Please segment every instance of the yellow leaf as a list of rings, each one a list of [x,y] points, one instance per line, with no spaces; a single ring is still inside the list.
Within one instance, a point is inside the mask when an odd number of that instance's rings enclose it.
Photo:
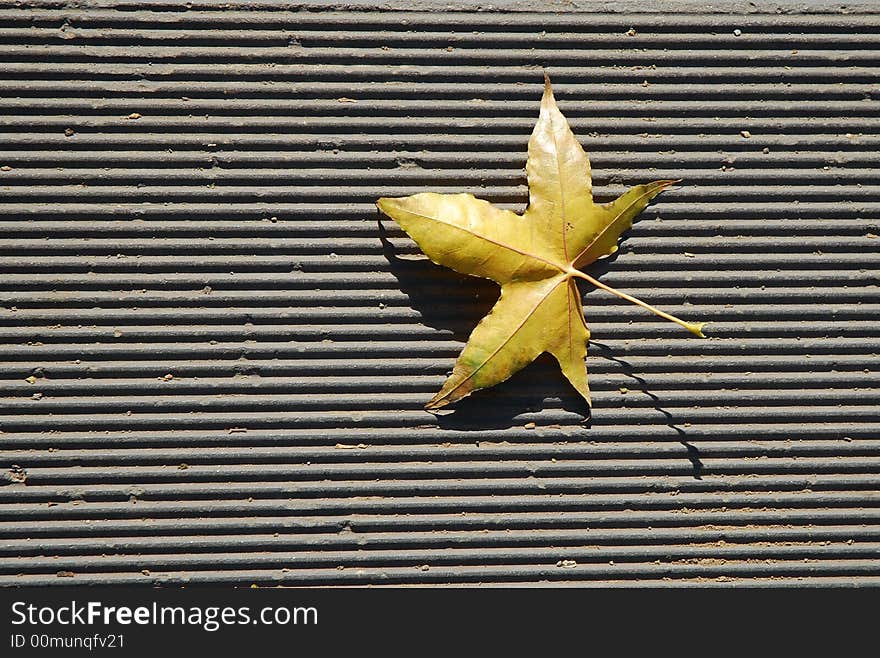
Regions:
[[[677,181],[665,180],[636,186],[609,204],[593,203],[590,162],[556,104],[547,76],[537,123],[529,141],[526,169],[529,183],[529,206],[523,215],[500,209],[469,194],[421,193],[401,198],[382,198],[376,203],[381,211],[396,221],[433,262],[465,274],[490,279],[501,285],[501,295],[491,312],[478,323],[442,389],[424,406],[435,410],[477,391],[502,382],[546,352],[554,355],[569,382],[589,404],[590,396],[584,359],[589,335],[575,278],[580,278],[670,320],[702,337],[702,324],[688,323],[662,312],[637,299],[606,286],[578,269],[616,252],[619,237],[654,197]]]

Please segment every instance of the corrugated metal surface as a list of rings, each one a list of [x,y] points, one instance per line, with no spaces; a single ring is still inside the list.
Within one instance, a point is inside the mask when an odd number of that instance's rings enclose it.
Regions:
[[[0,487],[0,584],[203,582],[319,584],[492,583],[843,585],[880,583],[880,441],[878,417],[878,127],[880,14],[629,15],[240,10],[205,4],[192,9],[24,4],[0,10],[0,221],[0,360],[4,486]],[[712,321],[705,342],[599,291],[584,292],[593,338],[588,359],[595,404],[591,420],[551,363],[542,361],[501,387],[470,397],[453,415],[436,418],[420,408],[442,382],[469,331],[493,301],[491,286],[399,255],[415,252],[390,221],[384,245],[372,201],[426,190],[468,191],[518,209],[525,203],[524,154],[540,96],[542,66],[552,75],[560,104],[591,156],[598,196],[608,198],[627,184],[667,177],[686,181],[644,213],[602,279],[686,319]]]

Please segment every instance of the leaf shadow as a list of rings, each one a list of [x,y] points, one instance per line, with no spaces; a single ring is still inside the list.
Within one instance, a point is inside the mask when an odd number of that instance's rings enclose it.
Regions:
[[[636,373],[632,365],[623,359],[614,355],[613,349],[607,345],[596,341],[590,341],[590,347],[598,347],[599,351],[593,351],[592,354],[618,364],[621,368],[621,373],[637,382],[637,388],[652,401],[652,407],[666,418],[666,426],[672,429],[678,434],[680,444],[688,451],[688,458],[692,466],[692,475],[694,479],[701,480],[705,468],[698,448],[689,442],[686,430],[675,423],[673,415],[663,407],[661,399],[649,389],[648,381]]]
[[[462,342],[466,341],[476,324],[488,313],[499,297],[500,288],[491,281],[460,274],[450,269],[438,265],[426,258],[411,259],[401,256],[395,246],[388,238],[387,232],[380,218],[378,222],[380,243],[391,273],[397,280],[399,289],[408,297],[411,307],[419,313],[422,321],[426,326],[446,332],[454,339]],[[466,298],[468,303],[456,303]]]
[[[527,422],[528,418],[520,418],[525,414],[538,413],[549,407],[580,416],[582,424],[589,424],[590,410],[586,403],[563,376],[556,361],[550,354],[544,353],[529,365],[516,373],[509,379],[491,388],[478,391],[456,403],[450,412],[434,414],[439,426],[445,429],[466,430],[504,429]]]

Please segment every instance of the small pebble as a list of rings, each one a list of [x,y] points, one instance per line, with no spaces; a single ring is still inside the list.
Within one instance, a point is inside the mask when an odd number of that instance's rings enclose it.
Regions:
[[[770,152],[769,148],[768,147],[764,147],[762,150],[762,153],[765,154],[769,154]]]
[[[734,36],[738,37],[742,35],[742,33],[740,29],[735,29],[733,33],[734,35]]]
[[[629,389],[625,387],[621,387],[618,389],[621,394],[627,394],[629,391]]]
[[[626,33],[628,36],[632,37],[636,36],[637,32],[636,32],[635,28],[631,27]]]
[[[5,171],[3,172],[11,171],[12,168],[10,166],[6,165],[5,165],[1,167],[0,166],[0,170]]]
[[[136,120],[141,118],[143,116],[139,113],[135,112],[128,115],[127,119],[132,120]]]
[[[64,135],[69,137],[74,135],[75,131],[71,128],[66,128],[64,131]]]
[[[39,400],[43,398],[43,394],[39,392],[32,394],[32,399],[35,400]]]
[[[748,130],[742,130],[740,133],[741,136],[746,139],[751,138],[752,135],[751,134]]]
[[[529,422],[524,425],[525,430],[526,429],[527,429],[531,430],[536,428],[536,423],[534,422]]]

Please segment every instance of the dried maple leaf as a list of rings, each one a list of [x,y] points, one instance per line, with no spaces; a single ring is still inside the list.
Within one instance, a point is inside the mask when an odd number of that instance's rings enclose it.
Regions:
[[[589,159],[556,104],[547,76],[538,120],[529,142],[526,168],[529,187],[529,205],[523,216],[498,208],[469,194],[421,193],[402,198],[382,198],[376,203],[381,211],[396,221],[432,261],[464,274],[487,278],[501,285],[501,296],[490,312],[478,323],[442,389],[424,407],[435,410],[479,390],[502,382],[547,351],[556,358],[564,375],[586,401],[591,404],[585,364],[586,346],[589,334],[575,277],[647,309],[703,338],[702,323],[687,323],[605,285],[577,269],[616,252],[619,236],[632,225],[633,218],[661,191],[679,181],[663,180],[636,186],[611,203],[593,203]]]

